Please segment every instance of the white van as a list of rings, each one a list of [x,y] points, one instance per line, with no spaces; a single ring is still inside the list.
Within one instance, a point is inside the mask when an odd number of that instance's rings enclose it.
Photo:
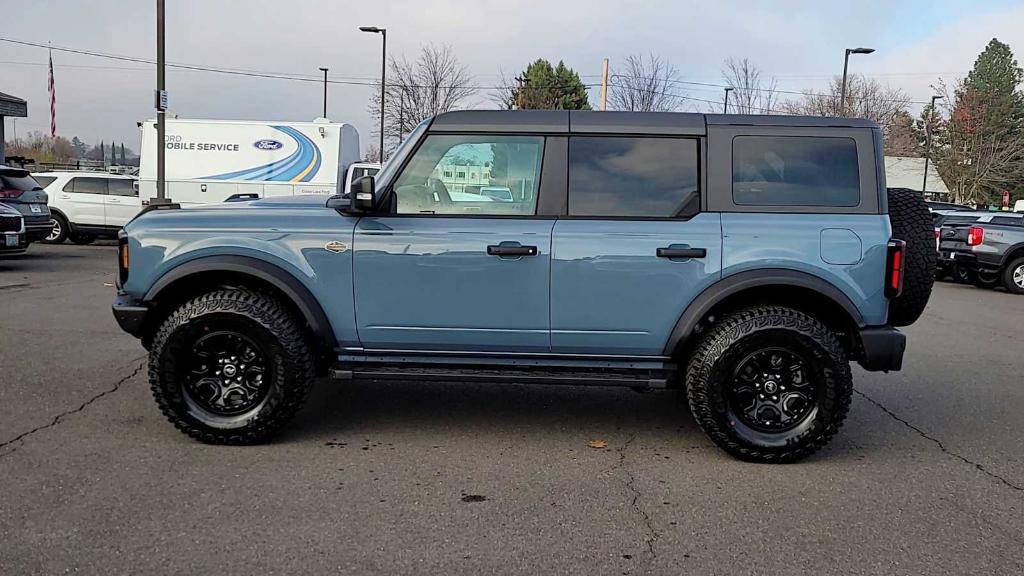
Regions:
[[[253,121],[168,119],[164,144],[166,161],[166,196],[181,205],[217,203],[237,199],[304,194],[335,194],[339,181],[348,184],[348,168],[359,160],[360,153],[358,132],[352,125],[320,119],[307,123]],[[140,123],[142,138],[139,189],[143,206],[156,195],[156,176],[157,142],[155,120]]]

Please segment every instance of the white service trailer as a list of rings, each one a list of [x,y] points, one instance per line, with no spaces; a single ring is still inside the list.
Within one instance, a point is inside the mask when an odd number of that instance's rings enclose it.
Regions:
[[[182,205],[217,203],[238,198],[281,196],[301,194],[335,194],[338,181],[345,184],[347,167],[359,160],[360,153],[358,132],[352,125],[318,120],[306,123],[183,119],[167,119],[165,142],[165,173],[167,197]],[[141,122],[142,137],[139,179],[139,195],[144,203],[156,195],[157,136],[155,121]]]

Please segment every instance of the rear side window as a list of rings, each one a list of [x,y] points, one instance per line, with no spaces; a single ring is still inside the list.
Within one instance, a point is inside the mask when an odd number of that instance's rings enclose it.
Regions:
[[[991,224],[1009,225],[1018,226],[1022,225],[1022,221],[1024,221],[1024,219],[1020,218],[1011,217],[1005,216],[996,216],[991,219]]]
[[[977,222],[978,218],[977,216],[948,216],[940,222],[944,226],[949,225],[954,225],[972,223]]]
[[[736,205],[768,206],[854,207],[860,205],[860,179],[856,143],[852,138],[797,136],[738,136],[733,139],[733,200]]]
[[[55,181],[57,177],[45,176],[35,176],[34,178],[41,188],[45,188]]]
[[[677,138],[586,137],[570,137],[569,145],[568,215],[573,216],[612,217],[639,217],[668,218],[680,216],[684,210],[694,206],[699,189],[698,150],[697,140]]]
[[[68,192],[92,194],[107,194],[107,178],[81,177],[75,177],[64,186],[64,191]]]

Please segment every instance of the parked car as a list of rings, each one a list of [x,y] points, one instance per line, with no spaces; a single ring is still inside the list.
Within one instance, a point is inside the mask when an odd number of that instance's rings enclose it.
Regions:
[[[142,207],[135,178],[126,176],[96,171],[56,171],[36,173],[35,177],[46,189],[49,195],[52,221],[50,230],[44,241],[48,243],[61,243],[68,239],[79,244],[88,244],[98,237],[114,238],[122,227],[139,213]]]
[[[1006,212],[983,213],[975,222],[962,223],[944,222],[940,233],[939,260],[954,263],[959,268],[967,271],[975,282],[982,287],[1003,286],[1011,293],[1024,294],[1024,213]]]
[[[26,230],[23,217],[19,211],[4,204],[0,203],[0,257],[21,254],[25,252],[28,246],[28,242],[26,236]]]
[[[952,261],[948,258],[942,258],[939,252],[941,229],[943,225],[964,224],[973,223],[986,214],[985,212],[969,210],[965,211],[943,211],[932,211],[933,224],[935,237],[935,246],[937,254],[936,263],[936,279],[940,280],[950,277],[957,282],[966,283],[976,283],[976,275],[969,269],[957,266],[955,261]]]
[[[47,205],[48,198],[46,193],[29,172],[23,169],[9,167],[0,165],[0,201],[19,212],[23,218],[26,231],[26,239],[28,243],[44,239],[50,234],[50,212]]]
[[[514,198],[510,189],[506,187],[490,186],[484,186],[480,188],[480,194],[488,197],[496,201],[509,202],[513,202]]]
[[[696,421],[716,445],[739,458],[762,462],[796,461],[827,444],[845,419],[852,399],[851,360],[874,372],[901,369],[906,337],[895,327],[913,324],[927,305],[934,278],[935,250],[931,219],[919,192],[884,188],[881,130],[871,121],[847,118],[564,111],[462,111],[442,114],[419,124],[376,177],[358,179],[346,196],[278,198],[186,209],[155,205],[125,227],[119,241],[115,319],[149,350],[150,386],[160,410],[179,430],[205,443],[244,444],[264,441],[279,431],[301,406],[317,373],[340,379],[409,379],[591,384],[683,390]],[[461,200],[445,192],[457,183],[433,178],[438,168],[465,157],[493,163],[495,155],[503,160],[503,175],[524,193],[511,202]]]

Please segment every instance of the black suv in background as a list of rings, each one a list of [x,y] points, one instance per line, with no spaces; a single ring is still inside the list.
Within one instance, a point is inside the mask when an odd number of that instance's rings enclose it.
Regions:
[[[23,217],[27,242],[43,240],[51,233],[52,227],[47,194],[32,177],[27,170],[15,168],[0,166],[0,202],[18,211]]]

